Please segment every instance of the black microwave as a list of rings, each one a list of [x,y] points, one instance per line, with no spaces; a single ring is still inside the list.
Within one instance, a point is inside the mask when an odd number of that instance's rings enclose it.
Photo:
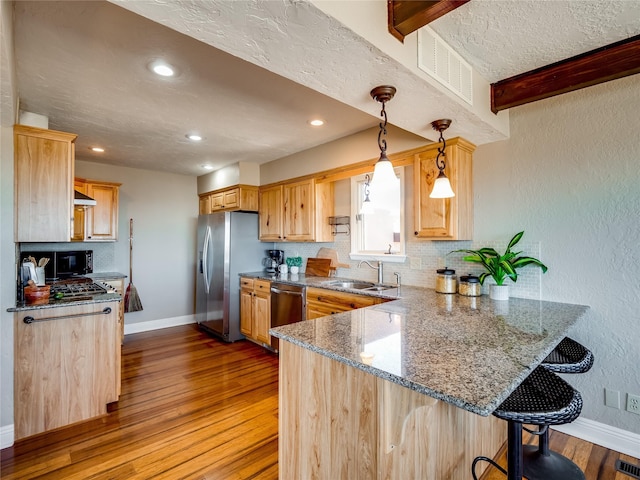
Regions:
[[[93,250],[77,250],[73,251],[45,252],[46,251],[33,252],[21,252],[20,259],[21,263],[31,255],[38,263],[42,257],[50,259],[45,268],[45,274],[46,280],[55,280],[85,275],[93,272]]]

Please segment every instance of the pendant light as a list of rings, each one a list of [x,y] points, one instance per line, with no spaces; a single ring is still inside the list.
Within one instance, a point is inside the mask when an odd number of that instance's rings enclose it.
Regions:
[[[369,195],[370,191],[370,177],[368,174],[365,176],[364,191],[364,195],[365,197],[362,203],[361,208],[359,213],[364,215],[365,214],[373,214],[374,212],[373,204],[370,199]]]
[[[439,131],[440,134],[439,141],[443,145],[438,148],[438,153],[435,161],[436,165],[439,170],[439,174],[435,181],[431,194],[428,196],[431,198],[450,198],[455,196],[450,183],[444,172],[446,166],[445,161],[445,153],[446,143],[442,132],[448,128],[452,121],[449,119],[441,119],[432,122],[431,124],[434,130]],[[441,156],[443,160],[439,160]]]
[[[371,187],[375,193],[376,184],[387,185],[398,180],[393,169],[393,166],[386,154],[387,143],[384,137],[387,133],[386,129],[387,123],[387,117],[385,107],[386,102],[392,99],[396,92],[396,88],[392,86],[376,86],[370,93],[373,99],[382,104],[381,116],[383,120],[379,125],[380,129],[378,136],[378,144],[380,151],[380,158],[376,163],[374,169],[373,177],[371,181]]]

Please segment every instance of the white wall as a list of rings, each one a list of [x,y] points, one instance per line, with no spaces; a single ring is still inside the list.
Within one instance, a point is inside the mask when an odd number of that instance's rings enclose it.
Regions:
[[[196,253],[196,231],[198,211],[197,182],[195,177],[145,170],[105,165],[76,160],[76,177],[122,183],[119,194],[119,240],[113,245],[114,251],[113,269],[129,275],[129,218],[134,219],[133,242],[133,284],[137,290],[143,306],[142,312],[125,313],[125,328],[134,323],[192,315],[194,311],[194,300]],[[94,243],[73,244],[72,248],[87,248],[100,247]]]
[[[475,238],[507,238],[521,229],[526,230],[526,236],[541,241],[541,259],[550,269],[542,278],[542,298],[548,300],[590,305],[593,310],[589,320],[574,330],[572,336],[595,352],[595,365],[589,373],[564,377],[582,393],[584,400],[583,417],[640,434],[640,416],[604,406],[604,387],[620,391],[622,403],[626,401],[625,391],[640,395],[640,186],[640,74],[516,108],[511,110],[511,139],[479,147],[474,156]]]

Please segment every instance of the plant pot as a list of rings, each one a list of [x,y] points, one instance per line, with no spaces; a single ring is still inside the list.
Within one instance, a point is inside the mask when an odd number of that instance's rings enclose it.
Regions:
[[[499,285],[491,284],[490,287],[490,298],[494,300],[505,301],[509,299],[509,285]]]

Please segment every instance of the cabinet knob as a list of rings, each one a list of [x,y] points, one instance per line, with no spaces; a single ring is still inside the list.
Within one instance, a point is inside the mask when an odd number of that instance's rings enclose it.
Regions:
[[[417,230],[416,232],[415,230],[414,235],[416,235],[417,237],[418,233]]]
[[[354,303],[350,303],[350,307],[354,309],[356,308],[355,304]]]

